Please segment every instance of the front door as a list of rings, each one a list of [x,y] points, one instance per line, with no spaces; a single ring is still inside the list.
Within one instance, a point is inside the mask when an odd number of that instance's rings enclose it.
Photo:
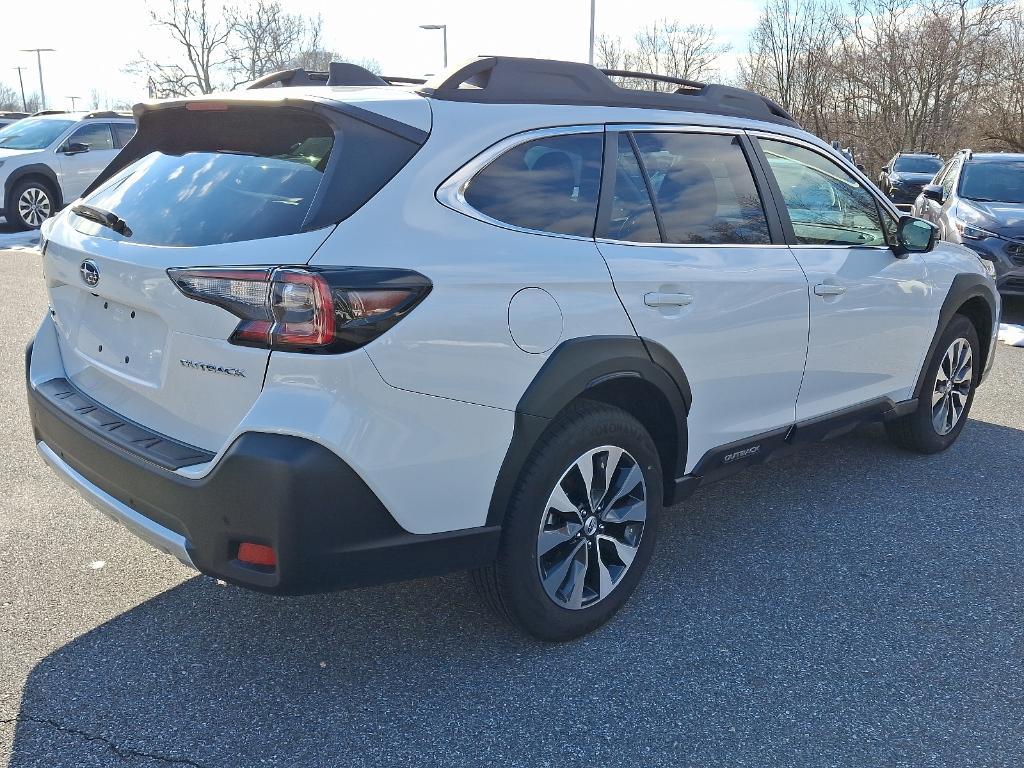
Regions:
[[[109,124],[105,122],[90,122],[78,129],[63,143],[58,151],[61,175],[62,196],[65,204],[79,197],[89,185],[112,160],[117,155]]]
[[[909,398],[935,328],[936,302],[942,302],[928,285],[924,253],[897,257],[890,246],[897,222],[859,181],[837,162],[809,146],[779,138],[762,137],[757,140],[778,187],[791,226],[792,250],[807,276],[810,292],[810,332],[806,372],[796,407],[799,421],[885,398],[897,401]]]
[[[774,243],[762,199],[749,165],[743,136],[725,131],[718,133],[667,129],[663,125],[608,134],[609,169],[599,217],[598,247],[607,262],[614,284],[638,335],[663,345],[680,363],[690,383],[693,400],[687,424],[689,436],[687,471],[709,450],[791,425],[805,360],[808,328],[807,284],[795,257],[784,244]]]

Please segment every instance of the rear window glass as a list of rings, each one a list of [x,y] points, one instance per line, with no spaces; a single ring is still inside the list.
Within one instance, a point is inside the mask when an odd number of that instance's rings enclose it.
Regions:
[[[335,127],[309,110],[241,108],[224,111],[167,110],[167,114],[155,113],[151,124],[144,123],[127,165],[85,198],[89,205],[113,213],[125,221],[132,232],[130,239],[81,217],[75,218],[76,229],[101,237],[161,246],[199,246],[281,236],[338,222],[356,210],[385,185],[418,149],[420,145],[354,118],[338,115]]]
[[[490,218],[518,227],[552,233],[589,237],[593,235],[600,181],[603,152],[603,137],[600,133],[556,136],[528,141],[509,150],[495,160],[472,179],[465,193],[467,203]]]

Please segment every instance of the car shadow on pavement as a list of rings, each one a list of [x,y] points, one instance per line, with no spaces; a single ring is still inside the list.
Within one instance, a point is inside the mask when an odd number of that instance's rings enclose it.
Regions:
[[[978,765],[1020,764],[1023,580],[1021,562],[1022,431],[974,420],[955,447],[941,456],[922,457],[893,450],[877,426],[784,458],[703,490],[663,520],[658,550],[639,593],[611,624],[582,640],[562,646],[541,645],[514,634],[482,610],[463,575],[301,598],[267,597],[197,576],[83,635],[36,664],[24,687],[10,766],[179,763],[189,765],[503,765]]]

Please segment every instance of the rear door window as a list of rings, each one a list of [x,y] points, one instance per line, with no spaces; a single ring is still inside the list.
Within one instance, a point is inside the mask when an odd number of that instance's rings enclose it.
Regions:
[[[603,133],[589,133],[547,137],[525,142],[507,151],[474,176],[464,194],[466,202],[475,209],[491,219],[520,228],[549,233],[593,237],[600,183],[603,149]]]
[[[166,110],[147,116],[127,164],[85,198],[90,205],[116,214],[130,226],[132,242],[166,246],[198,246],[282,236],[338,222],[359,208],[398,172],[422,145],[348,116],[338,115],[334,125],[312,111],[298,109],[240,108],[223,111]],[[78,216],[74,224],[79,230],[111,239],[124,239],[120,234]]]
[[[136,128],[134,124],[124,123],[112,123],[111,126],[113,133],[115,148],[123,148],[134,135]]]
[[[635,132],[634,137],[646,171],[667,242],[682,244],[765,244],[771,241],[764,209],[739,138],[731,135],[693,134],[670,132]]]

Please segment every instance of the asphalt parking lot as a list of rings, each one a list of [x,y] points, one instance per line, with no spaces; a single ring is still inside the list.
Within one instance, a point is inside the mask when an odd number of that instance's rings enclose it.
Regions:
[[[23,394],[23,350],[45,308],[37,253],[0,250],[0,281],[8,288],[0,313],[5,342],[0,350],[0,413],[5,441],[0,462],[0,761],[11,766],[470,766],[1020,766],[1024,761],[1024,350],[1000,345],[995,371],[977,396],[971,421],[953,450],[931,458],[898,452],[876,426],[763,466],[704,490],[665,518],[657,553],[640,591],[615,621],[591,636],[564,646],[544,646],[515,635],[482,610],[463,575],[313,597],[274,598],[216,584],[158,553],[88,507],[45,469],[32,444]],[[1024,306],[1013,305],[1010,318],[1024,323]]]

